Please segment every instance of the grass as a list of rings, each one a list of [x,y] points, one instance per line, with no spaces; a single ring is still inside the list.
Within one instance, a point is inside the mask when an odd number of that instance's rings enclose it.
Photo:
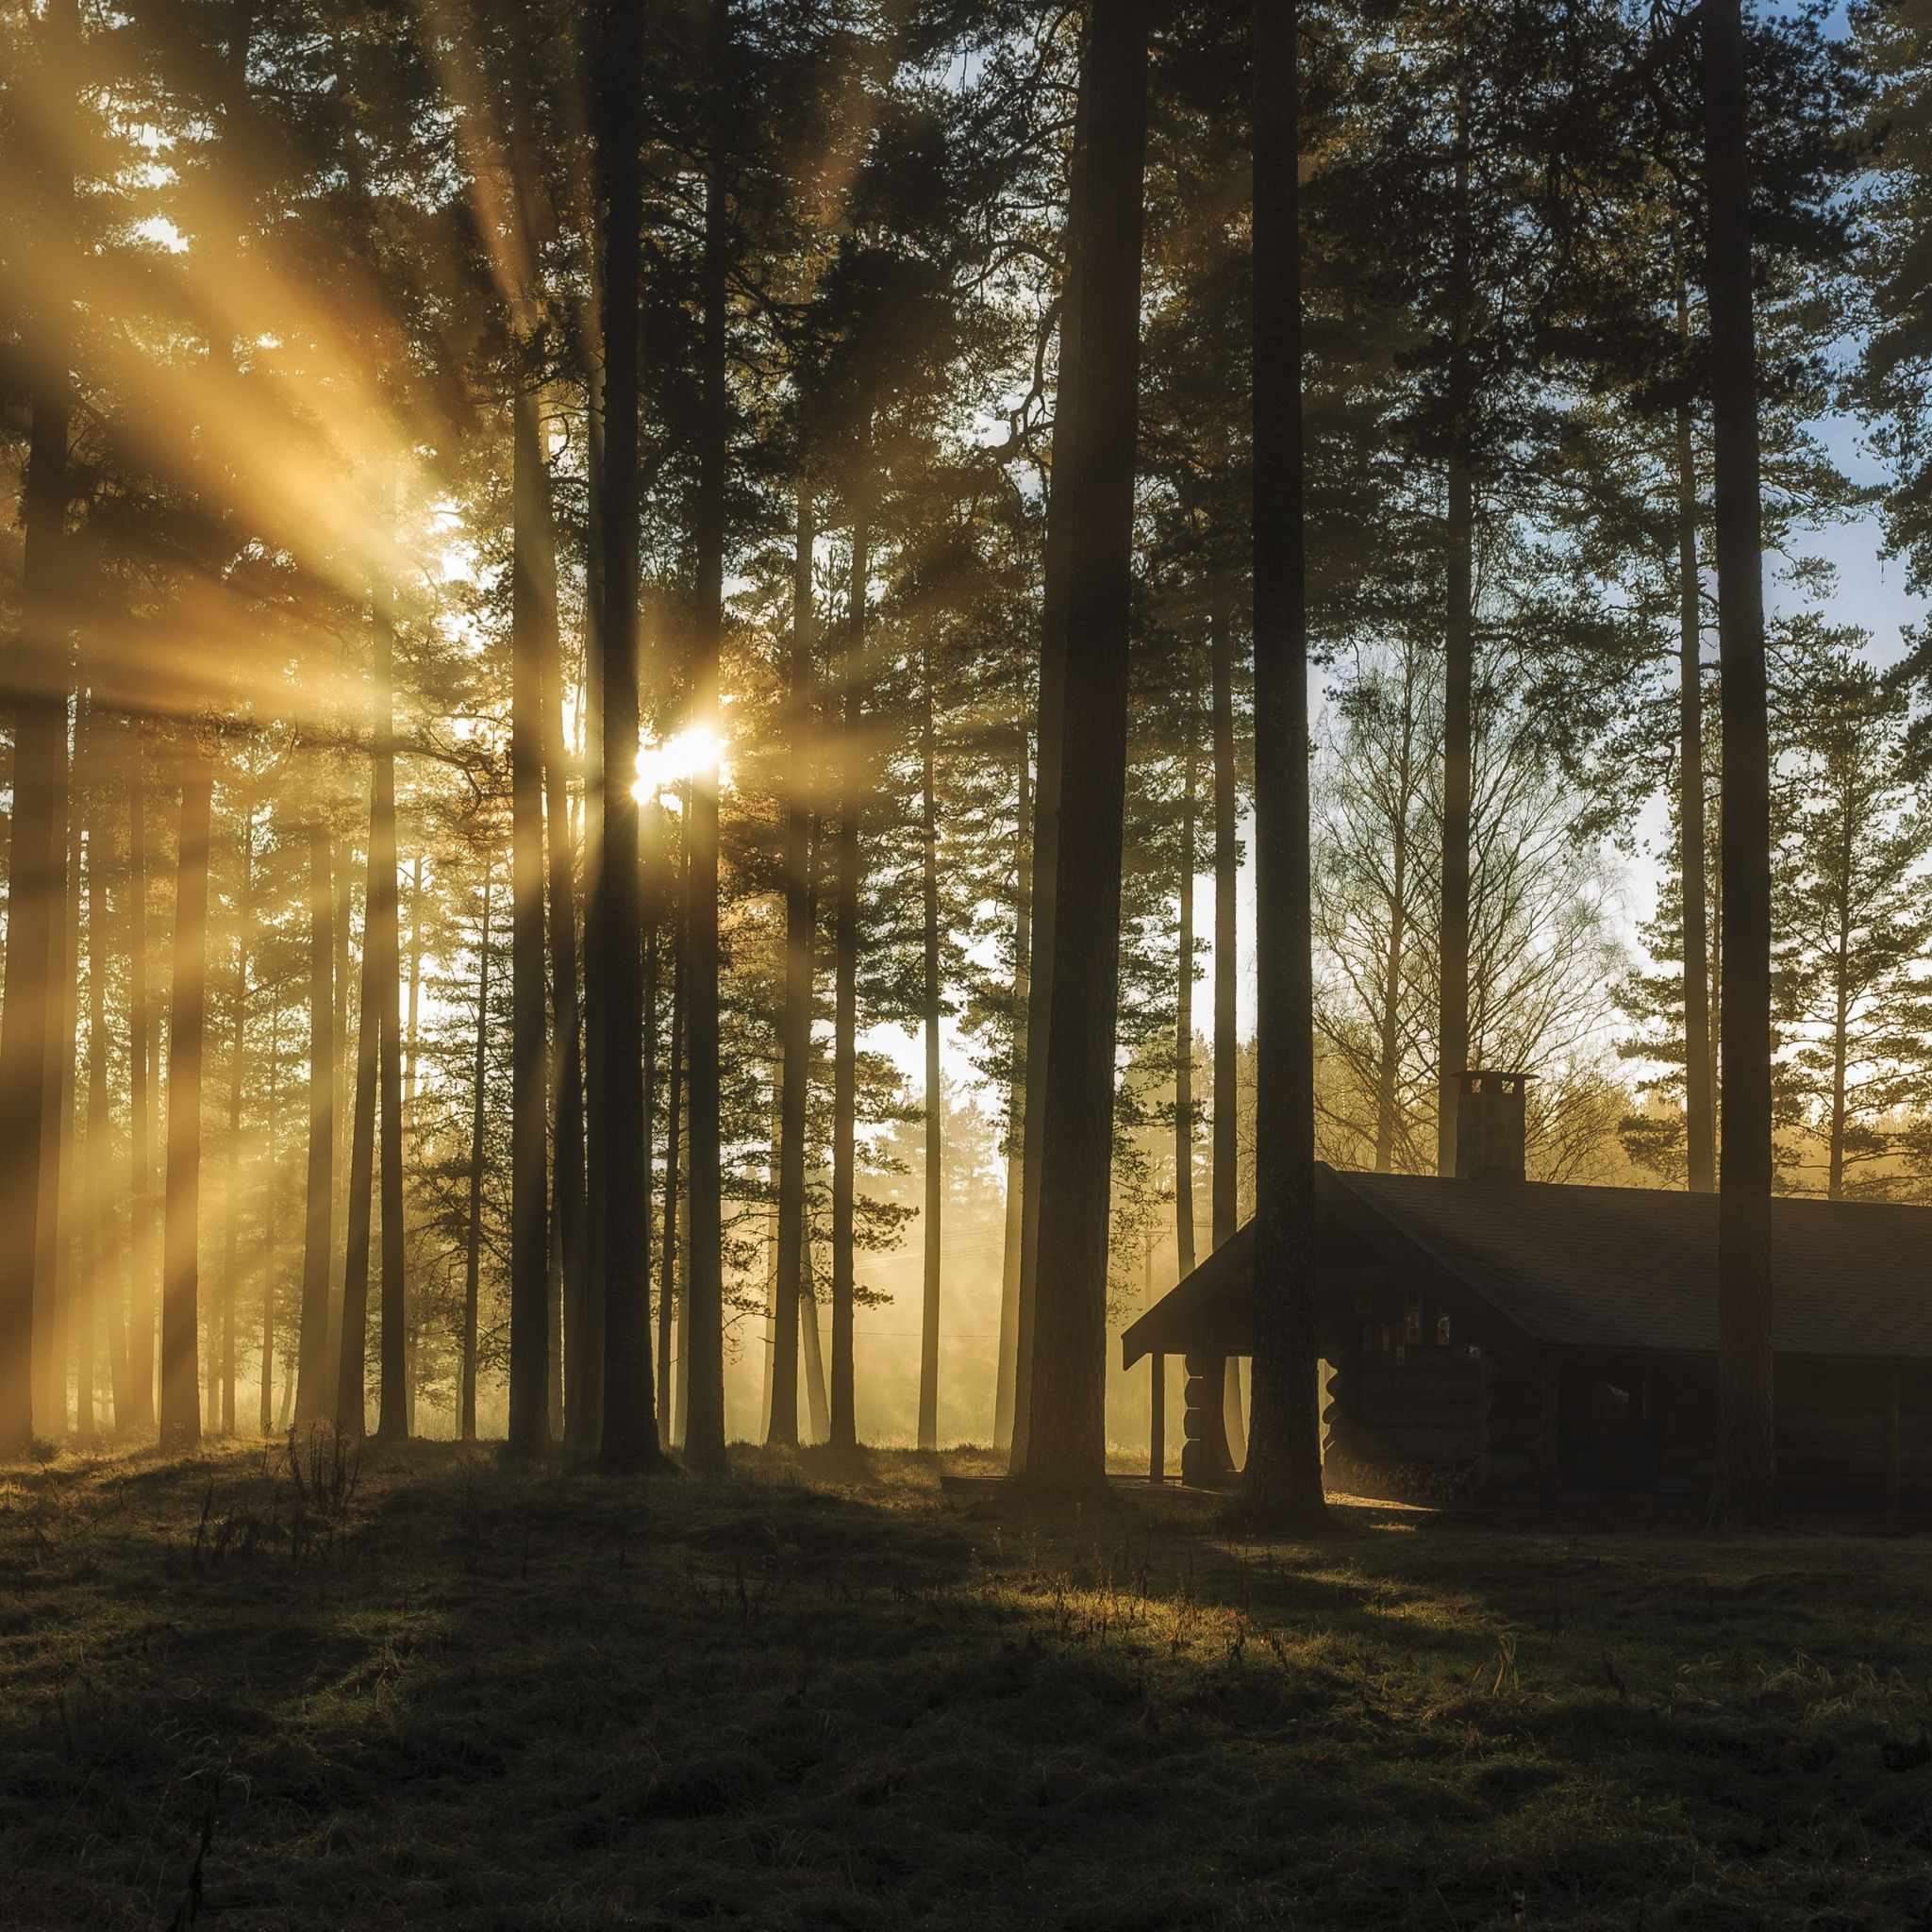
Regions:
[[[874,1454],[860,1471],[739,1450],[730,1482],[604,1480],[563,1459],[532,1471],[443,1444],[369,1450],[343,1472],[256,1444],[190,1457],[68,1458],[0,1473],[0,1924],[42,1927],[1130,1927],[1241,1925],[1876,1927],[1932,1924],[1932,1541],[1802,1530],[1715,1540],[1691,1531],[1475,1526],[1381,1506],[1342,1505],[1336,1534],[1314,1546],[1244,1544],[1194,1499],[1140,1492],[1096,1517],[941,1492],[939,1468],[991,1468],[990,1457]]]

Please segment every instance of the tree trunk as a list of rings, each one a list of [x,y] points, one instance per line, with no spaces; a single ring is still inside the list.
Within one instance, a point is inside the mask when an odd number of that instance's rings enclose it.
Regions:
[[[167,1154],[161,1330],[160,1441],[165,1450],[191,1450],[202,1437],[198,1367],[198,1257],[202,1070],[212,763],[191,735],[183,753],[171,1014],[168,1043]]]
[[[242,1124],[246,1058],[250,921],[252,917],[254,813],[252,804],[244,808],[240,877],[236,902],[237,929],[233,1024],[229,1066],[223,1271],[220,1309],[222,1330],[220,1345],[221,1430],[225,1436],[236,1433],[235,1366],[238,1288],[237,1275],[243,1152]]]
[[[642,1113],[641,932],[638,806],[631,785],[639,748],[639,342],[642,20],[641,0],[616,0],[608,17],[599,110],[599,154],[606,188],[603,333],[605,351],[605,441],[601,480],[602,603],[600,630],[601,815],[592,996],[600,1008],[599,1073],[588,1126],[601,1171],[601,1255],[604,1290],[605,1384],[600,1459],[608,1470],[650,1470],[660,1460],[651,1375],[647,1207],[638,1184],[648,1146]]]
[[[685,1441],[686,1468],[710,1475],[726,1470],[724,1381],[721,1079],[719,983],[719,779],[716,757],[704,759],[691,778],[686,916],[690,1155],[687,1341],[690,1405]],[[706,200],[701,319],[702,421],[692,532],[696,556],[696,594],[691,692],[692,723],[715,743],[722,721],[718,687],[722,638],[729,415],[726,389],[726,190],[723,176],[722,132],[714,124]],[[727,85],[724,0],[713,0],[712,17],[717,44],[714,90]]]
[[[68,506],[68,345],[51,300],[44,318],[27,464],[22,636],[13,673],[13,808],[8,877],[7,1010],[0,1027],[0,1218],[12,1232],[0,1262],[0,1455],[25,1455],[35,1432],[37,1321],[44,1307],[38,1241],[26,1238],[59,1185],[58,1159],[48,1168],[43,1128],[48,1090],[58,1090],[59,1059],[52,1048],[59,999],[52,970],[57,928],[68,897],[68,651],[64,575]],[[55,2],[48,18],[72,25],[73,5]],[[72,183],[63,200],[72,217]]]
[[[809,858],[814,633],[813,558],[817,533],[813,491],[802,470],[797,488],[793,621],[790,671],[791,746],[784,853],[786,895],[786,980],[780,1024],[780,1103],[777,1251],[774,1303],[773,1392],[768,1443],[794,1447],[798,1442],[800,1281],[806,1229],[805,1171],[809,1074],[813,946]]]
[[[42,1434],[58,1442],[68,1434],[68,1299],[72,1275],[70,1247],[73,1221],[73,1118],[75,1023],[73,983],[80,880],[79,824],[69,795],[64,829],[58,835],[65,848],[59,871],[64,890],[53,926],[51,969],[54,995],[49,1004],[48,1062],[54,1071],[42,1092],[42,1172],[54,1177],[54,1185],[42,1194],[36,1228],[36,1411],[47,1421]]]
[[[1257,911],[1257,1189],[1252,1422],[1241,1493],[1248,1507],[1267,1524],[1306,1530],[1324,1520],[1314,1271],[1314,1071],[1303,444],[1298,19],[1294,0],[1257,0],[1254,16],[1254,578]]]
[[[1408,661],[1404,662],[1403,712],[1396,793],[1397,816],[1391,831],[1389,937],[1380,992],[1376,1111],[1375,1172],[1391,1172],[1399,1113],[1397,1093],[1400,1050],[1400,1016],[1406,950],[1408,941],[1407,898],[1409,858],[1408,802],[1414,776],[1415,684]]]
[[[419,1011],[423,945],[422,922],[422,899],[424,880],[424,856],[419,852],[412,861],[409,887],[411,933],[408,961],[404,1070],[404,1104],[406,1119],[413,1125],[418,1087],[419,1062]]]
[[[1197,808],[1194,742],[1196,698],[1193,674],[1191,666],[1184,725],[1184,777],[1179,880],[1175,1045],[1175,1224],[1179,1277],[1184,1279],[1195,1267],[1195,1230],[1193,1187],[1193,1017],[1194,934],[1193,901]]]
[[[326,1363],[332,1208],[334,1195],[335,1054],[333,892],[331,840],[326,825],[318,820],[309,825],[309,1117],[302,1303],[295,1419],[298,1424],[312,1424],[328,1413]]]
[[[1739,0],[1703,0],[1702,25],[1708,230],[1706,281],[1710,333],[1724,800],[1722,829],[1724,1080],[1719,1228],[1719,1416],[1710,1513],[1720,1523],[1759,1523],[1771,1510],[1774,1474],[1770,1207],[1773,1182],[1773,1110],[1771,1066],[1770,757],[1762,592],[1762,553],[1751,253],[1744,42]]]
[[[476,1382],[483,1182],[485,1163],[489,978],[491,942],[491,875],[485,869],[479,949],[479,972],[473,1073],[472,1142],[465,1255],[465,1283],[460,1371],[459,1438],[466,1442],[476,1440]]]
[[[1146,0],[1098,0],[1091,12],[1081,89],[1088,100],[1087,217],[1081,239],[1080,401],[1074,458],[1058,829],[1064,850],[1080,854],[1079,865],[1057,869],[1039,1198],[1053,1208],[1040,1218],[1024,1475],[1035,1486],[1079,1492],[1105,1489],[1106,1307],[1126,747],[1148,29]]]
[[[279,1032],[282,1006],[278,990],[271,1001],[269,1068],[263,1170],[265,1174],[262,1236],[262,1333],[258,1394],[259,1434],[266,1439],[274,1422],[273,1387],[278,1164]]]
[[[808,1248],[802,1273],[802,1351],[812,1442],[824,1443],[830,1441],[830,1418],[819,1313],[819,1298]]]
[[[851,574],[845,661],[835,929],[834,1081],[830,1404],[830,1443],[836,1451],[857,1447],[853,1349],[857,1087],[857,982],[859,946],[858,921],[862,858],[860,835],[866,791],[860,770],[868,605],[871,491],[870,429],[861,430],[855,484]]]
[[[566,1440],[581,1447],[594,1447],[600,1435],[603,1372],[601,1324],[591,1321],[584,1134],[585,1114],[575,851],[571,829],[559,639],[553,594],[541,638],[541,719],[549,903],[552,1025],[557,1057],[554,1144],[555,1217],[562,1274]],[[546,476],[543,534],[548,539],[551,527]]]
[[[67,307],[61,295],[74,224],[72,172],[46,180],[46,256],[41,312],[32,319],[33,399],[23,516],[25,529],[19,641],[9,672],[14,745],[4,1016],[0,1016],[0,1221],[10,1232],[0,1253],[0,1457],[25,1454],[35,1431],[37,1324],[43,1303],[34,1230],[58,1185],[58,1160],[48,1168],[42,1130],[46,1092],[59,1081],[58,1062],[49,1053],[58,992],[53,974],[57,924],[66,897],[68,620],[66,585],[69,425],[72,403]],[[77,54],[78,16],[75,0],[51,0],[42,29],[52,61],[64,62]]]
[[[686,1013],[685,997],[685,960],[681,911],[685,899],[683,881],[684,865],[676,861],[670,902],[678,911],[675,916],[672,1022],[667,1077],[666,1174],[659,1291],[660,1305],[669,1304],[678,1323],[675,1352],[667,1345],[664,1365],[664,1427],[667,1448],[683,1441],[683,1373],[689,1333],[677,1295],[680,1208]]]
[[[373,991],[378,1009],[379,1088],[381,1113],[381,1319],[378,1436],[395,1441],[408,1438],[407,1324],[402,1156],[400,959],[392,707],[391,591],[381,590],[375,625],[375,658],[373,807],[365,917],[365,998]]]
[[[941,1055],[941,987],[940,947],[934,698],[930,637],[922,647],[924,707],[922,736],[922,787],[925,1162],[921,1371],[918,1419],[918,1445],[923,1450],[936,1450],[941,1290],[943,1168]]]
[[[1232,596],[1228,570],[1217,564],[1209,579],[1209,628],[1214,781],[1215,935],[1214,940],[1214,1105],[1212,1156],[1212,1244],[1217,1249],[1236,1233],[1239,1217],[1239,1047],[1237,1025],[1238,956],[1238,791],[1234,749]]]
[[[1715,1190],[1715,1101],[1710,1041],[1702,688],[1701,683],[1701,586],[1697,552],[1698,508],[1691,416],[1688,404],[1679,404],[1675,420],[1675,450],[1678,476],[1677,525],[1679,587],[1680,867],[1683,923],[1688,1190],[1708,1193]],[[1680,272],[1676,290],[1680,336],[1689,337],[1688,303]]]
[[[366,1430],[366,1353],[377,1082],[377,1033],[379,1006],[371,910],[373,892],[366,898],[357,1033],[357,1054],[347,1197],[342,1303],[336,1383],[336,1426],[340,1433],[360,1437]],[[368,874],[374,888],[374,865]]]
[[[125,1346],[120,1313],[111,1297],[104,1295],[112,1211],[108,1189],[111,1127],[108,1078],[108,1041],[106,1017],[107,938],[108,924],[103,871],[103,821],[95,738],[99,724],[90,702],[85,708],[83,722],[90,783],[86,789],[86,924],[88,947],[88,1095],[86,1128],[84,1225],[87,1254],[79,1287],[76,1325],[80,1365],[79,1389],[82,1421],[89,1431],[94,1429],[93,1366],[101,1329],[108,1344],[115,1429],[124,1428],[127,1411]]]
[[[138,729],[130,727],[127,740],[129,846],[128,855],[129,1193],[130,1197],[128,1331],[130,1407],[122,1422],[125,1428],[143,1431],[155,1424],[156,1336],[156,1270],[151,1129],[151,1061],[154,1046],[149,1002],[146,915],[148,884],[142,743]]]
[[[1020,1310],[1025,1161],[1024,1141],[1028,1085],[1024,1055],[1026,1016],[1030,1002],[1033,880],[1031,833],[1031,763],[1024,672],[1015,714],[1017,758],[1014,835],[1015,895],[1014,975],[1008,1079],[1003,1273],[995,1397],[994,1450],[1009,1455],[1013,1438]]]
[[[1438,1052],[1438,1174],[1455,1174],[1458,1078],[1469,1060],[1470,873],[1474,655],[1473,571],[1474,511],[1467,423],[1469,376],[1466,336],[1469,301],[1469,108],[1466,91],[1458,97],[1456,126],[1451,301],[1455,339],[1451,353],[1451,444],[1447,476],[1443,810],[1441,857]]]
[[[555,592],[536,399],[520,390],[513,401],[512,830],[512,1108],[508,1443],[513,1454],[538,1456],[550,1444],[548,1407],[548,1278],[546,980],[543,857],[542,670],[548,631],[555,624]]]
[[[325,1351],[325,1409],[333,1418],[339,1412],[343,1321],[347,1289],[351,1185],[354,1169],[355,1124],[362,1100],[361,1071],[363,1044],[359,1025],[361,989],[352,966],[352,938],[355,917],[355,858],[352,841],[345,841],[338,852],[336,886],[335,1034],[336,1054],[334,1145],[350,1151],[349,1160],[336,1160],[336,1191],[331,1219],[331,1287],[327,1347]],[[351,1040],[352,1001],[358,1019],[353,1047]]]
[[[1030,962],[1025,1008],[1025,1041],[1022,1062],[1026,1074],[1022,1145],[1024,1171],[1009,1467],[1016,1474],[1027,1467],[1041,1224],[1044,1119],[1057,919],[1058,861],[1067,671],[1067,629],[1076,499],[1075,475],[1080,418],[1083,290],[1083,240],[1088,223],[1088,150],[1092,92],[1083,79],[1075,108],[1064,236],[1054,447],[1042,565],[1042,606],[1037,700],[1034,819],[1031,857]]]

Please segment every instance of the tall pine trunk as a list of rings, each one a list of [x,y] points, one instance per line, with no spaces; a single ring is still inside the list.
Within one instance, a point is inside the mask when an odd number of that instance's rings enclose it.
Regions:
[[[1472,793],[1474,652],[1474,486],[1469,456],[1469,359],[1466,340],[1470,301],[1469,217],[1469,108],[1466,85],[1457,101],[1454,152],[1451,289],[1450,446],[1447,472],[1443,809],[1441,837],[1438,1063],[1438,1174],[1455,1174],[1459,1077],[1469,1059],[1470,866]]]
[[[475,1441],[477,1356],[487,1095],[490,963],[492,940],[491,928],[491,875],[485,870],[479,945],[479,971],[473,1065],[472,1141],[467,1208],[463,1317],[459,1375],[459,1439],[466,1441]]]
[[[1314,1071],[1303,444],[1298,19],[1294,0],[1256,0],[1254,18],[1254,290],[1253,483],[1257,910],[1257,1187],[1252,1424],[1242,1487],[1247,1507],[1265,1523],[1301,1529],[1324,1521],[1314,1274]]]
[[[106,1017],[107,938],[108,927],[104,876],[102,789],[98,780],[97,719],[90,702],[82,712],[90,783],[86,789],[86,927],[88,957],[88,1035],[84,1231],[87,1254],[80,1279],[76,1326],[80,1367],[79,1394],[86,1426],[94,1428],[93,1380],[98,1344],[105,1340],[109,1359],[114,1428],[124,1427],[126,1411],[126,1359],[122,1317],[115,1298],[106,1293],[112,1212],[108,1188],[111,1126],[108,1078],[108,1041]]]
[[[1216,565],[1209,580],[1209,631],[1214,784],[1214,869],[1215,886],[1212,1191],[1212,1244],[1216,1249],[1235,1234],[1239,1217],[1239,1044],[1237,1024],[1238,961],[1238,783],[1234,759],[1232,586],[1226,567]]]
[[[921,1372],[918,1417],[918,1445],[924,1450],[936,1450],[941,1290],[943,1172],[941,1026],[942,992],[941,971],[935,723],[930,636],[921,650],[924,696],[922,737],[922,790],[924,1082],[925,1157]]]
[[[225,1155],[225,1202],[220,1317],[221,1431],[231,1436],[236,1430],[235,1373],[239,1246],[243,1158],[242,1121],[246,1066],[246,1024],[249,994],[250,940],[254,863],[254,814],[252,805],[244,805],[240,875],[236,902],[237,929]]]
[[[1706,282],[1711,349],[1715,554],[1718,588],[1724,803],[1721,855],[1724,1042],[1718,1270],[1719,1413],[1710,1513],[1721,1523],[1759,1523],[1771,1510],[1775,1475],[1772,1268],[1773,1107],[1771,1064],[1770,755],[1762,589],[1762,548],[1749,207],[1749,167],[1743,30],[1739,0],[1704,0],[1701,11],[1708,229]]]
[[[1412,786],[1416,724],[1414,677],[1406,664],[1404,673],[1402,725],[1395,793],[1398,815],[1393,826],[1390,860],[1389,931],[1378,994],[1379,1007],[1376,1117],[1375,1172],[1387,1173],[1392,1168],[1394,1141],[1399,1120],[1397,1088],[1400,1050],[1400,1019],[1406,951],[1409,942],[1407,900],[1410,856],[1408,804]]]
[[[1084,1492],[1105,1489],[1106,1304],[1117,1012],[1138,399],[1148,23],[1145,0],[1095,0],[1081,79],[1087,112],[1086,219],[1080,240],[1080,399],[1074,453],[1058,824],[1058,849],[1079,855],[1078,865],[1056,867],[1053,953],[1040,1162],[1039,1222],[1024,1474],[1041,1488]]]
[[[682,1181],[685,1028],[685,971],[681,916],[675,923],[672,1018],[667,1074],[665,1182],[659,1290],[660,1307],[669,1306],[676,1322],[675,1343],[666,1345],[662,1365],[661,1410],[666,1449],[683,1441],[686,1353],[688,1346],[688,1314],[683,1311],[677,1291],[679,1266],[679,1224]],[[683,866],[677,866],[671,903],[681,908]]]
[[[1007,1119],[1006,1186],[1002,1289],[995,1393],[994,1450],[1009,1455],[1013,1438],[1020,1311],[1025,1166],[1024,1141],[1028,1089],[1025,1059],[1026,1016],[1030,1003],[1033,882],[1031,804],[1031,750],[1027,726],[1025,680],[1023,673],[1015,715],[1016,758],[1016,806],[1014,826],[1014,973]]]
[[[861,770],[872,480],[869,423],[861,431],[853,491],[854,516],[844,682],[835,922],[834,1079],[830,1404],[830,1444],[838,1451],[857,1446],[853,1348],[857,1091],[857,987],[859,947],[858,920],[865,787]]]
[[[151,1140],[153,1033],[148,988],[146,802],[142,743],[139,729],[130,725],[126,741],[128,828],[127,919],[128,924],[129,1153],[128,1343],[130,1405],[123,1426],[140,1431],[153,1427],[156,1418],[156,1298],[155,1207]]]
[[[1067,670],[1067,626],[1076,502],[1075,476],[1081,394],[1083,282],[1083,239],[1087,225],[1088,143],[1092,94],[1083,79],[1075,108],[1065,225],[1053,450],[1042,567],[1042,603],[1035,738],[1037,749],[1031,851],[1030,958],[1023,1061],[1026,1080],[1022,1137],[1023,1176],[1009,1466],[1016,1474],[1026,1467],[1032,1391],[1048,1057],[1057,920],[1057,882]]]
[[[379,1010],[370,894],[365,900],[347,1198],[342,1304],[336,1384],[336,1424],[339,1432],[358,1437],[366,1430],[366,1363],[368,1296],[373,1224]]]
[[[1193,1078],[1194,887],[1197,806],[1194,738],[1196,695],[1193,674],[1191,667],[1183,728],[1185,736],[1178,907],[1175,1047],[1175,1218],[1178,1273],[1183,1279],[1194,1269],[1196,1238],[1193,1192],[1194,1115]]]
[[[52,972],[57,923],[65,902],[68,667],[65,521],[68,502],[68,444],[72,392],[65,285],[75,223],[72,174],[55,171],[46,181],[40,311],[31,320],[32,412],[23,516],[25,530],[19,639],[9,674],[14,747],[4,1012],[0,1012],[0,1219],[10,1237],[0,1248],[0,1456],[25,1455],[34,1435],[38,1243],[26,1235],[40,1222],[42,1203],[58,1190],[58,1163],[48,1170],[42,1133],[46,1091],[60,1076],[50,1049],[58,991]],[[75,0],[51,0],[42,28],[49,66],[58,69],[77,57],[78,15]],[[64,102],[72,82],[61,73],[56,80]]]
[[[191,735],[183,755],[168,1056],[166,1192],[164,1211],[159,1437],[164,1449],[192,1448],[202,1436],[198,1363],[198,1257],[202,1076],[212,763]]]
[[[380,1340],[378,1436],[395,1441],[408,1438],[407,1325],[402,1166],[400,957],[392,706],[392,629],[389,608],[391,594],[386,587],[378,594],[375,632],[374,782],[365,919],[365,998],[372,993],[377,1005],[381,1153]]]
[[[1701,579],[1697,550],[1698,497],[1690,407],[1684,401],[1675,411],[1679,613],[1679,814],[1686,1057],[1686,1142],[1689,1191],[1710,1193],[1716,1188],[1715,1106],[1708,974],[1709,942],[1706,868],[1707,851],[1701,664]],[[1676,291],[1679,335],[1688,354],[1690,335],[1688,297],[1680,266]]]
[[[547,509],[536,400],[520,388],[513,401],[512,826],[512,1104],[508,1441],[513,1454],[537,1455],[548,1446],[548,1277],[546,982],[543,857],[542,668],[545,629],[556,622]]]
[[[309,1025],[308,1087],[309,1112],[303,1275],[295,1419],[298,1424],[311,1424],[328,1412],[326,1358],[334,1167],[335,1083],[334,946],[331,839],[325,824],[315,820],[309,825]]]
[[[638,803],[631,787],[639,747],[639,306],[641,291],[641,106],[643,21],[641,0],[616,0],[609,12],[599,104],[599,155],[605,185],[604,263],[605,430],[600,498],[602,590],[600,634],[601,808],[592,994],[600,1008],[599,1070],[588,1125],[594,1171],[601,1169],[601,1255],[604,1290],[605,1386],[600,1457],[607,1469],[650,1470],[659,1459],[651,1368],[647,1205],[640,1183],[648,1145],[642,1112],[641,932]]]
[[[813,973],[813,943],[809,861],[814,630],[813,558],[817,533],[813,490],[802,472],[798,482],[789,701],[791,736],[784,853],[786,903],[786,979],[780,1023],[780,1100],[777,1252],[774,1299],[773,1391],[768,1442],[793,1447],[798,1443],[800,1282],[806,1229],[805,1180]]]
[[[686,933],[690,1151],[687,1356],[690,1397],[685,1443],[686,1467],[703,1474],[723,1474],[726,1468],[724,1383],[721,1079],[719,979],[719,767],[709,757],[692,775],[690,791]],[[720,725],[719,681],[722,639],[729,416],[726,388],[726,198],[719,110],[714,104],[707,186],[701,294],[702,429],[692,532],[696,555],[695,618],[691,679],[691,719],[715,743]],[[727,85],[726,9],[723,0],[712,0],[716,94]]]
[[[542,635],[541,709],[553,1034],[557,1058],[554,1140],[554,1209],[563,1280],[564,1312],[565,1439],[582,1447],[594,1446],[600,1431],[603,1368],[601,1324],[590,1320],[589,1265],[584,1134],[585,1113],[575,850],[567,782],[568,745],[563,727],[563,685],[558,631],[554,598]],[[548,535],[550,511],[546,489],[544,531]]]

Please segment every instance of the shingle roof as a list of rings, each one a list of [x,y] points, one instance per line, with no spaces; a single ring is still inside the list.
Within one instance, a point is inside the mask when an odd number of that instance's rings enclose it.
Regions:
[[[1563,1348],[1708,1353],[1716,1348],[1717,1196],[1674,1191],[1534,1184],[1491,1185],[1444,1178],[1346,1172],[1333,1180],[1370,1214],[1343,1213],[1373,1243],[1375,1218],[1397,1229],[1533,1341]],[[1784,1355],[1932,1359],[1932,1208],[1780,1198],[1772,1202],[1774,1349]]]

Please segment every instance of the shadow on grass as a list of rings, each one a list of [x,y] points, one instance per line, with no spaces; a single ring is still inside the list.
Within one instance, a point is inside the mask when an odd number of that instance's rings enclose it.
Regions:
[[[0,1474],[0,1842],[13,1919],[53,1925],[151,1926],[182,1898],[210,1813],[205,1908],[234,1926],[438,1925],[1124,1926],[1306,1923],[1367,1924],[1816,1923],[1904,1924],[1928,1909],[1932,1641],[1922,1615],[1932,1566],[1923,1544],[1448,1528],[1421,1513],[1341,1505],[1336,1534],[1294,1545],[1248,1539],[1190,1497],[1117,1489],[1097,1508],[1040,1503],[998,1487],[950,1496],[941,1475],[998,1466],[988,1454],[733,1450],[730,1475],[700,1484],[603,1477],[578,1454],[508,1464],[484,1445],[372,1447],[325,1536],[272,1449],[213,1445],[192,1458],[69,1457]]]

